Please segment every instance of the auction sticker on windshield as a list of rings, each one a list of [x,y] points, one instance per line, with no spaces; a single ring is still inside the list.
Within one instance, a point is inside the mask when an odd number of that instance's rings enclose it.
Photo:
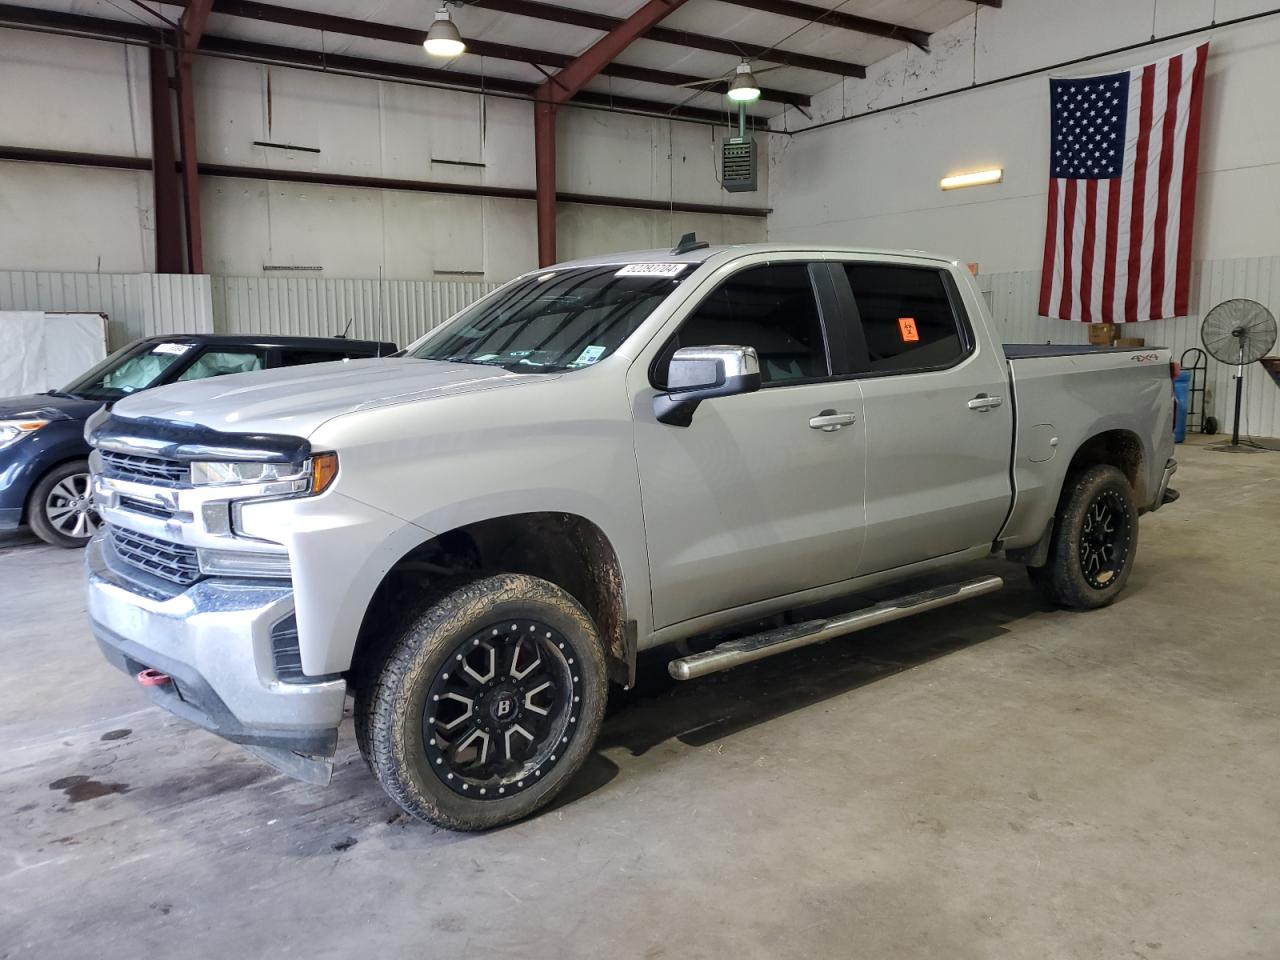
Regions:
[[[689,264],[683,263],[669,263],[648,262],[630,264],[618,270],[615,276],[638,276],[667,277],[674,278],[684,271]]]
[[[575,366],[581,366],[593,364],[599,360],[606,351],[606,347],[597,345],[590,345],[584,349],[572,365]]]
[[[181,343],[161,343],[155,345],[150,352],[153,354],[176,355],[180,355],[188,351],[194,345]]]

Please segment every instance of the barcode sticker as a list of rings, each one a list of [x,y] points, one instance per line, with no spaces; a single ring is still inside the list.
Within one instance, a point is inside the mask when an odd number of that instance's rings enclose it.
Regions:
[[[898,321],[901,337],[904,342],[918,342],[920,338],[914,318],[910,317],[899,317]]]
[[[150,352],[153,354],[176,355],[180,355],[188,351],[194,345],[179,343],[161,343],[155,345]]]
[[[675,278],[687,268],[688,264],[684,263],[671,263],[648,262],[630,264],[617,271],[615,276],[645,276]]]

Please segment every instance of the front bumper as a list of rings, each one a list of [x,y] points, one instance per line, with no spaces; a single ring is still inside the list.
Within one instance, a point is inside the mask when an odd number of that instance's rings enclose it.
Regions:
[[[22,510],[19,506],[12,508],[0,508],[0,531],[17,529],[20,525],[22,517]]]
[[[88,609],[93,632],[107,660],[132,676],[151,667],[173,678],[167,685],[143,687],[157,703],[179,716],[245,747],[290,775],[313,781],[327,782],[328,763],[333,754],[346,694],[346,681],[340,677],[303,683],[285,683],[276,678],[271,646],[271,629],[294,613],[293,592],[288,583],[224,579],[203,579],[185,589],[141,582],[115,555],[102,533],[92,540],[86,553]]]

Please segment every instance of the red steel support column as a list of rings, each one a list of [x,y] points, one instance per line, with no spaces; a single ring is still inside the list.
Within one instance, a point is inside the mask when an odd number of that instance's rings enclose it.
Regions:
[[[629,45],[683,4],[687,0],[649,0],[642,7],[599,40],[571,63],[541,85],[535,93],[535,167],[539,265],[546,266],[557,261],[556,228],[556,160],[555,123],[558,106],[568,101]]]
[[[159,273],[182,273],[184,261],[181,210],[181,194],[180,181],[176,166],[170,65],[167,51],[154,47],[149,50],[149,65],[153,187],[155,226],[155,271]]]
[[[190,0],[181,20],[180,49],[177,56],[178,130],[182,161],[182,177],[187,245],[187,266],[189,274],[203,273],[203,251],[200,206],[192,66],[194,58],[192,53],[198,46],[213,5],[213,0]]]
[[[539,101],[534,104],[535,165],[538,254],[539,266],[547,266],[557,261],[556,214],[556,107],[552,104]]]

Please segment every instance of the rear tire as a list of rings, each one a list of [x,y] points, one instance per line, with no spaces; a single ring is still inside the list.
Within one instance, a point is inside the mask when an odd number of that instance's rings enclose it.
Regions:
[[[1133,566],[1138,545],[1138,512],[1132,489],[1125,475],[1113,465],[1096,465],[1067,478],[1056,516],[1047,563],[1042,567],[1028,568],[1029,577],[1047,598],[1059,606],[1079,610],[1096,609],[1110,604],[1124,588]]]
[[[362,671],[356,692],[357,740],[368,764],[388,795],[413,816],[453,830],[484,830],[519,819],[546,805],[570,780],[590,754],[602,723],[608,688],[606,664],[598,632],[586,611],[564,589],[527,575],[501,574],[458,586],[438,595],[388,646],[380,665]]]
[[[85,547],[102,522],[91,504],[91,480],[87,460],[77,460],[63,464],[49,471],[33,487],[28,503],[28,523],[35,534],[48,544],[71,549]]]

